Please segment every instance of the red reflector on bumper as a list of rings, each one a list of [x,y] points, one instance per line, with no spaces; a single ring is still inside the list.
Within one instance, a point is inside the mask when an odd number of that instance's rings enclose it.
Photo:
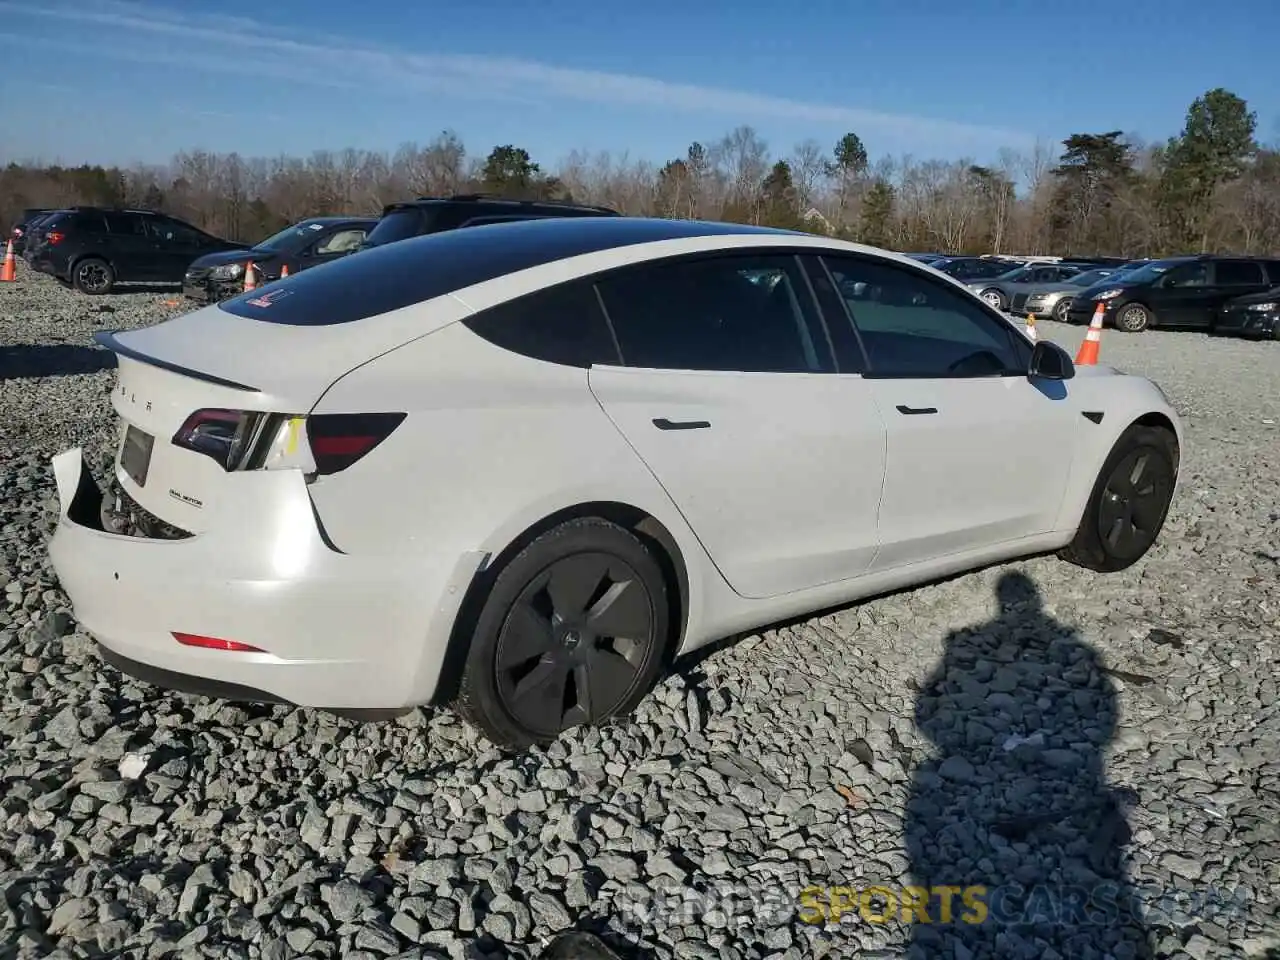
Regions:
[[[182,645],[213,650],[241,652],[266,652],[259,648],[234,641],[176,632],[172,632],[173,637]]]

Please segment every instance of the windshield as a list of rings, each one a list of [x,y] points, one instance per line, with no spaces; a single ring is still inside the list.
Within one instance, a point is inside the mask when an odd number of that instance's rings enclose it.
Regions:
[[[306,238],[323,229],[323,224],[308,221],[304,221],[286,228],[256,244],[256,248],[270,250],[286,250],[291,249],[302,244]]]
[[[1064,281],[1074,286],[1087,287],[1106,278],[1119,276],[1123,271],[1114,269],[1095,269],[1079,273]]]
[[[1023,265],[1015,268],[999,275],[995,278],[999,281],[1008,282],[1015,282],[1027,276],[1031,273],[1032,267]]]
[[[1125,283],[1148,283],[1156,279],[1183,261],[1170,260],[1168,261],[1154,261],[1134,269],[1125,271],[1122,278]]]

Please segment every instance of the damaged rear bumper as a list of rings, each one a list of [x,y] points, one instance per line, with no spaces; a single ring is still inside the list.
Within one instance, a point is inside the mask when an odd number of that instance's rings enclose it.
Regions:
[[[435,692],[457,608],[484,556],[474,552],[448,562],[428,557],[408,563],[399,558],[356,558],[326,543],[300,472],[256,471],[230,476],[209,532],[179,538],[136,536],[107,532],[101,522],[102,493],[77,447],[53,458],[61,511],[49,549],[51,561],[78,620],[123,671],[168,688],[239,700],[275,701],[331,709],[394,709],[428,702]],[[178,644],[174,632],[250,645],[258,652],[215,650]]]

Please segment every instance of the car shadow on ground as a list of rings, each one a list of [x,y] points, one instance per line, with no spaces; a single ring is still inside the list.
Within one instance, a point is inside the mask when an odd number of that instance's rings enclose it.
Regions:
[[[0,346],[0,381],[16,379],[91,374],[115,368],[117,363],[115,354],[110,351],[95,347],[61,344],[21,344]]]
[[[1008,572],[996,584],[1000,611],[993,621],[953,632],[946,639],[942,659],[917,692],[915,719],[920,733],[935,746],[936,756],[918,764],[912,774],[905,827],[909,872],[924,905],[911,916],[909,957],[1123,956],[1135,960],[1152,958],[1144,906],[1126,875],[1125,850],[1131,836],[1126,814],[1137,796],[1107,785],[1104,752],[1117,727],[1117,695],[1095,651],[1072,630],[1045,613],[1037,585],[1022,573]]]

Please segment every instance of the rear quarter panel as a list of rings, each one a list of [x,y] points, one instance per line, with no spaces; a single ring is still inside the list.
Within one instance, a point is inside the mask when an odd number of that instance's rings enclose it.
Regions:
[[[690,579],[690,623],[695,622],[697,599],[710,584],[697,580],[701,575],[716,578],[698,543],[663,490],[609,420],[588,388],[588,370],[531,360],[500,349],[455,323],[373,360],[338,380],[311,413],[408,412],[407,418],[387,440],[346,471],[319,479],[308,488],[329,537],[341,551],[394,556],[408,563],[436,551],[455,557],[474,549],[497,554],[531,526],[559,511],[598,501],[620,502],[644,511],[662,523],[674,537],[687,563]]]

